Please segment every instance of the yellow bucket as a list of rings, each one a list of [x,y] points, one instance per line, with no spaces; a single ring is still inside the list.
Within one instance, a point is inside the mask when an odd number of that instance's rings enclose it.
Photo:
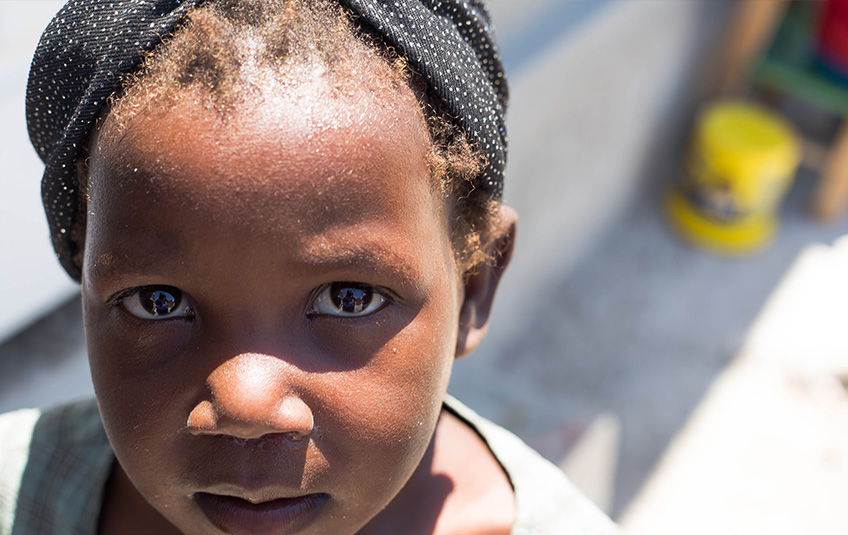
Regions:
[[[666,207],[671,222],[688,241],[709,250],[727,255],[739,255],[756,251],[768,243],[778,229],[777,208],[794,176],[800,157],[799,144],[793,130],[784,120],[758,105],[741,101],[724,101],[709,106],[699,116],[693,141],[682,178],[667,192]]]

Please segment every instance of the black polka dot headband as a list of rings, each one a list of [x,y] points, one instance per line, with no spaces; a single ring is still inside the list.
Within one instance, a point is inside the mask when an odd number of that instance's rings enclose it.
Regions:
[[[77,250],[70,234],[78,204],[75,165],[83,145],[104,103],[117,88],[122,76],[136,69],[145,52],[153,49],[201,0],[70,0],[56,16],[45,31],[37,48],[30,71],[26,102],[26,114],[31,141],[46,166],[42,181],[42,195],[55,251],[62,265],[74,279],[79,280],[81,273],[73,260]],[[487,166],[474,186],[500,198],[507,145],[504,116],[508,96],[506,81],[486,8],[480,1],[442,0],[337,0],[357,16],[357,22],[375,31],[390,45],[401,51],[413,67],[424,76],[432,90],[444,101],[450,114],[487,158]]]

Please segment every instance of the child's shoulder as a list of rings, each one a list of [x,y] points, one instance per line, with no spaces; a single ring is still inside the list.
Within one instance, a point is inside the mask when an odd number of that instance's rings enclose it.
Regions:
[[[26,468],[30,443],[33,429],[42,411],[35,409],[24,409],[0,415],[0,535],[11,535],[18,498],[18,492],[23,474]]]
[[[577,490],[560,469],[545,459],[511,432],[482,417],[453,397],[448,396],[445,401],[446,408],[480,435],[509,478],[515,492],[515,522],[511,535],[538,535],[558,533],[579,533],[583,535],[614,535],[620,532],[611,520]]]
[[[87,400],[47,410],[25,409],[0,415],[0,535],[19,534],[51,535],[60,533],[93,532],[99,513],[103,487],[112,463],[113,455],[101,423],[95,400]]]

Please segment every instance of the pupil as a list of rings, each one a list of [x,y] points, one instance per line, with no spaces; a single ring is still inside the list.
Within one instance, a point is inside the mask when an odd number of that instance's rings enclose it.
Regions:
[[[141,290],[138,294],[144,308],[153,316],[162,316],[170,314],[176,308],[179,303],[181,296],[179,292],[171,292],[163,290]]]
[[[369,289],[361,287],[347,285],[345,286],[340,285],[333,290],[333,300],[336,307],[341,311],[348,313],[358,313],[366,309],[370,303],[372,298],[372,293]]]

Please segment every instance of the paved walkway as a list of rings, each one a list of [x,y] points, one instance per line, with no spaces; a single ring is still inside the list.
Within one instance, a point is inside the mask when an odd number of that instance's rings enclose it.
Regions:
[[[845,312],[848,295],[848,237],[841,238],[834,246],[810,245],[797,258],[756,319],[736,357],[715,380],[623,518],[623,524],[631,535],[714,534],[751,534],[790,535],[799,534],[836,535],[848,532],[848,508],[844,507],[848,489],[848,345],[845,326]]]

